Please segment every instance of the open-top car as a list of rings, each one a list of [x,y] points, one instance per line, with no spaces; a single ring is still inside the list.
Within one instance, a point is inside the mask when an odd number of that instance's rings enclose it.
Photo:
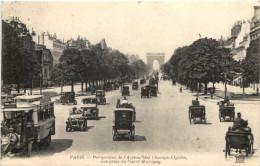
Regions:
[[[66,105],[73,103],[75,106],[77,103],[77,101],[75,99],[75,92],[63,92],[61,95],[60,100],[62,104],[68,104]]]
[[[189,117],[190,125],[193,121],[194,125],[196,123],[200,123],[204,122],[206,125],[206,113],[205,106],[203,105],[199,105],[197,106],[189,106]]]
[[[232,127],[229,127],[228,132],[227,132],[225,137],[226,143],[225,154],[225,158],[227,158],[227,153],[229,156],[231,152],[231,148],[238,150],[238,148],[241,152],[241,150],[245,150],[246,152],[246,157],[250,154],[252,155],[254,152],[253,148],[254,138],[252,133],[251,132],[251,128],[247,127],[242,130],[232,130]]]
[[[219,117],[220,123],[223,119],[223,121],[227,121],[227,116],[229,120],[230,121],[234,121],[235,113],[235,109],[234,104],[231,104],[225,105],[221,102],[223,101],[219,102],[218,101],[219,109]]]
[[[114,118],[113,135],[113,139],[114,141],[118,140],[119,137],[125,137],[125,136],[131,140],[134,140],[135,132],[135,127],[133,124],[133,110],[129,108],[119,108],[115,110],[114,111]]]
[[[123,85],[122,90],[122,96],[129,96],[130,94],[129,89],[130,89],[128,85]]]
[[[95,97],[86,97],[88,98],[83,98],[82,101],[84,105],[80,108],[83,110],[83,116],[87,117],[87,119],[98,119],[99,117],[99,110],[97,106],[97,98]]]
[[[132,84],[132,89],[134,90],[138,90],[138,81],[134,81]]]
[[[96,96],[98,105],[99,104],[104,104],[105,106],[106,102],[106,96],[105,98],[106,94],[104,90],[96,90]]]
[[[68,132],[78,130],[82,131],[86,131],[87,129],[87,119],[84,115],[83,117],[83,111],[81,109],[77,109],[75,106],[71,111],[70,109],[68,120],[67,118],[66,125],[66,131]]]
[[[48,97],[41,95],[35,95],[25,96],[15,96],[15,102],[6,102],[1,110],[3,117],[1,128],[1,148],[2,156],[12,156],[16,154],[20,154],[22,156],[31,156],[32,151],[34,146],[49,146],[51,143],[51,135],[55,135],[55,125],[54,106],[54,102],[52,102],[50,97]]]

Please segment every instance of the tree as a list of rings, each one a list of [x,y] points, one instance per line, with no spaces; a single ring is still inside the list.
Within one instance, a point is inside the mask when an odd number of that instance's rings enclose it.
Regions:
[[[250,83],[259,83],[259,65],[260,61],[259,56],[260,58],[260,38],[259,38],[256,40],[251,41],[251,42],[248,49],[247,48],[246,58],[242,61],[243,77],[244,81],[249,84]]]
[[[79,81],[83,77],[83,73],[84,65],[83,59],[79,50],[73,48],[69,48],[64,50],[62,55],[59,60],[61,64],[60,63],[62,70],[63,68],[63,77],[65,81],[70,81],[71,83],[71,90],[73,93],[74,89],[74,85],[75,81]]]

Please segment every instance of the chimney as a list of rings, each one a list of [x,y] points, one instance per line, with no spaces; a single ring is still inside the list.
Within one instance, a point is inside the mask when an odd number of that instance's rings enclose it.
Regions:
[[[260,6],[254,6],[254,16],[256,20],[260,19]]]

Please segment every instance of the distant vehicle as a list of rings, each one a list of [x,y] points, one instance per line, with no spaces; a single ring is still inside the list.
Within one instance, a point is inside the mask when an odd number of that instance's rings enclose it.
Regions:
[[[87,117],[87,119],[98,119],[99,117],[99,110],[97,106],[97,98],[95,97],[90,97],[82,99],[82,101],[84,105],[84,106],[81,107],[81,108],[83,111],[83,116]]]
[[[148,97],[149,99],[150,95],[150,88],[144,87],[142,87],[141,90],[141,98],[146,97]]]
[[[204,122],[206,125],[206,116],[205,107],[204,105],[200,105],[198,106],[189,106],[189,117],[190,125],[193,121],[194,124],[199,122],[200,123]]]
[[[150,90],[150,96],[154,96],[157,97],[157,87],[154,85],[146,85],[145,87]]]
[[[246,151],[246,156],[247,158],[249,153],[250,154],[252,155],[254,152],[253,148],[254,138],[250,128],[246,128],[246,130],[244,131],[236,131],[238,130],[233,131],[231,126],[230,128],[229,126],[228,132],[227,132],[225,137],[226,143],[225,154],[225,158],[227,158],[227,154],[230,155],[231,153],[231,148],[238,150],[238,148],[241,152],[241,148],[242,149]]]
[[[98,104],[102,104],[105,105],[106,103],[106,97],[105,96],[106,94],[104,90],[96,90],[96,94],[97,102]]]
[[[32,151],[34,146],[42,145],[49,146],[51,143],[51,135],[55,135],[55,126],[54,103],[50,100],[52,98],[41,95],[33,95],[29,96],[19,96],[15,97],[15,103],[11,101],[6,103],[1,111],[3,114],[3,119],[1,127],[1,149],[2,155],[13,156],[17,152],[24,156],[31,156]]]
[[[135,127],[133,124],[133,110],[129,108],[119,108],[115,110],[114,111],[114,122],[113,131],[112,136],[113,134],[113,140],[116,141],[117,141],[120,136],[121,138],[126,136],[128,139],[133,140],[134,140],[135,132]]]
[[[70,109],[68,120],[67,118],[66,125],[66,132],[75,131],[75,130],[86,131],[87,129],[87,119],[84,115],[83,117],[83,111],[74,107],[71,111]]]
[[[124,85],[122,89],[122,96],[127,96],[125,95],[129,96],[130,94],[129,89],[130,89],[128,85]]]
[[[72,103],[72,104],[76,105],[77,103],[77,101],[75,99],[75,92],[63,92],[61,95],[61,96],[60,100],[62,104],[64,104],[68,105]]]
[[[222,104],[222,101],[218,103],[219,107],[219,119],[221,123],[222,119],[224,121],[226,121],[226,117],[228,117],[230,121],[234,121],[235,115],[235,108],[233,104],[225,106]]]
[[[146,79],[144,78],[140,80],[140,84],[145,84],[146,83]]]
[[[132,89],[134,90],[138,90],[138,81],[134,81],[132,84]]]

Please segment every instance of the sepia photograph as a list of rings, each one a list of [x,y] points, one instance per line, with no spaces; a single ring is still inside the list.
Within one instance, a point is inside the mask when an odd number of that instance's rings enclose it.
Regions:
[[[1,1],[1,116],[1,148],[0,165],[6,166],[174,166],[259,166],[260,128],[260,1]]]

